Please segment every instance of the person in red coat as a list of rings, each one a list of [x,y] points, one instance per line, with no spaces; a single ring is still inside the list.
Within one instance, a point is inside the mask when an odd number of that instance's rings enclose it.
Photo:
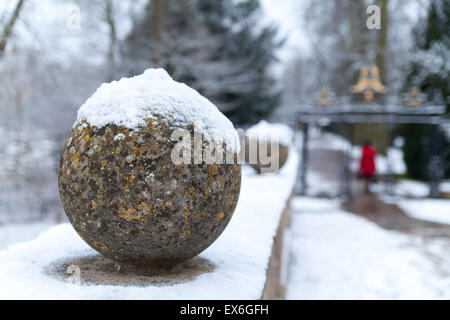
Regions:
[[[375,148],[371,145],[370,141],[367,141],[364,145],[362,149],[362,154],[360,164],[360,173],[361,177],[365,179],[365,189],[368,193],[370,182],[374,179],[376,172],[376,166],[375,164],[376,152]]]

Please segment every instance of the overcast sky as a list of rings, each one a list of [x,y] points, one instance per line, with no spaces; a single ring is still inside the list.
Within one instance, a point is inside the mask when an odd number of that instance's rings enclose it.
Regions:
[[[309,55],[311,51],[310,43],[302,25],[303,24],[302,17],[301,6],[299,6],[298,1],[290,0],[261,0],[262,6],[269,20],[278,24],[281,35],[287,38],[285,46],[280,52],[280,59],[284,61],[293,54],[299,54],[305,56]]]

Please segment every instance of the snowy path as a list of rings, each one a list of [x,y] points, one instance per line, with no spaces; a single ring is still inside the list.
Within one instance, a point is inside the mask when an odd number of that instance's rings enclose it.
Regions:
[[[337,201],[323,200],[298,197],[292,203],[293,214],[292,218],[289,275],[287,294],[287,299],[450,299],[450,258],[448,254],[449,238],[429,238],[386,230],[367,220],[341,210]]]
[[[369,195],[361,193],[359,181],[353,181],[354,197],[342,204],[343,210],[338,200],[321,199],[308,197],[297,197],[292,203],[292,220],[290,230],[290,240],[287,294],[287,299],[450,299],[450,204],[450,200],[434,200],[426,199],[416,200],[373,194]],[[310,156],[308,178],[309,190],[308,194],[318,196],[335,195],[339,187],[340,165],[345,142],[337,136],[329,134],[313,135],[310,146]],[[428,187],[424,184],[403,180],[397,187],[398,194],[425,197],[428,193]]]

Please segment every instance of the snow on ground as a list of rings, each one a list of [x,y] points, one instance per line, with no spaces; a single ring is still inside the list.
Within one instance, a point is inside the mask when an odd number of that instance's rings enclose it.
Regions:
[[[343,211],[338,200],[322,199],[307,197],[295,197],[292,202],[292,224],[287,233],[289,238],[289,264],[287,268],[287,299],[450,299],[450,257],[448,253],[448,238],[425,238],[421,236],[386,230],[371,222],[355,215]],[[382,200],[397,204],[410,215],[416,218],[445,223],[450,215],[450,200],[410,200],[403,197],[424,197],[429,194],[428,184],[409,180],[400,180],[395,191],[401,196],[392,197],[380,196]],[[330,152],[328,161],[322,164],[328,168],[319,166],[307,172],[308,194],[320,195],[321,193],[335,195],[339,189],[339,172],[333,175],[333,170],[328,170],[331,165],[339,170],[338,164],[329,164],[334,152]],[[339,136],[312,131],[310,147],[317,157],[328,157],[321,149],[334,151],[349,150],[349,144]],[[310,161],[317,164],[320,159],[311,157]],[[395,162],[403,157],[398,154],[393,157]],[[441,184],[441,189],[445,189],[449,182]],[[358,153],[354,149],[352,153],[355,160]],[[297,135],[297,142],[301,141],[301,135]]]
[[[445,193],[449,193],[450,195],[450,180],[445,180],[441,182],[440,187],[440,191]]]
[[[211,261],[216,267],[212,273],[200,275],[191,281],[167,286],[130,287],[116,286],[79,286],[62,281],[45,273],[45,269],[52,263],[77,257],[95,254],[95,251],[86,245],[68,223],[55,226],[32,241],[16,244],[0,252],[0,299],[33,299],[37,297],[41,299],[257,299],[261,296],[266,277],[266,270],[271,252],[273,241],[282,212],[291,193],[296,177],[296,170],[298,166],[298,156],[292,148],[288,160],[279,174],[257,175],[250,167],[244,167],[240,199],[234,215],[224,233],[208,249],[199,255]]]
[[[261,120],[260,122],[253,126],[249,128],[246,132],[246,136],[252,139],[265,141],[266,140],[279,142],[279,144],[286,146],[290,146],[293,141],[293,132],[290,127],[285,124],[279,123],[269,123],[265,120]]]
[[[34,223],[11,224],[4,225],[0,225],[0,250],[8,247],[19,242],[28,241],[33,239],[37,237],[41,233],[49,229],[53,224],[49,222],[32,222]]]
[[[396,203],[399,207],[405,211],[405,213],[416,219],[425,220],[445,224],[450,224],[450,200],[444,199],[427,199],[413,200],[410,199],[406,200],[397,200]]]
[[[315,196],[326,195],[333,197],[338,195],[340,191],[340,185],[338,181],[329,178],[323,173],[316,171],[309,170],[306,177],[307,185],[307,194]]]
[[[436,253],[446,261],[443,270],[437,270],[428,255],[418,248],[423,244],[421,238],[383,229],[364,219],[340,210],[337,202],[308,198],[296,198],[293,202],[293,216],[291,228],[291,260],[287,290],[287,299],[450,299],[450,260],[445,258],[448,254],[447,242],[431,239],[427,246],[427,250]]]
[[[418,181],[415,181],[406,179],[402,179],[397,182],[397,183],[395,187],[395,194],[399,196],[412,197],[420,197],[418,198],[426,197],[428,196],[430,192],[429,187],[426,183]]]
[[[316,150],[329,150],[345,152],[350,152],[350,144],[346,139],[338,135],[321,131],[313,127],[311,131],[311,139],[309,145],[309,149],[314,152]],[[337,195],[340,189],[339,181],[328,177],[329,172],[325,171],[315,171],[309,170],[307,175],[308,191],[308,195],[314,195],[327,194],[331,196]],[[387,174],[389,166],[394,174],[406,174],[406,165],[403,159],[403,151],[395,146],[388,149],[388,157],[381,155],[377,155],[376,164],[378,174]],[[399,197],[416,198],[424,198],[429,196],[430,191],[428,183],[424,182],[407,179],[399,179],[394,186],[394,194]],[[351,169],[354,173],[358,171],[361,152],[360,146],[354,146],[351,150]],[[440,188],[440,192],[450,194],[450,180],[441,181]],[[295,132],[296,147],[300,150],[302,145],[302,132]],[[382,182],[372,186],[372,191],[377,192],[381,192],[386,188]],[[329,165],[337,168],[336,170],[341,170],[342,163],[338,162]],[[383,196],[383,200],[390,202],[395,201],[395,199],[389,199],[389,197]],[[309,160],[314,162],[314,159]]]
[[[408,197],[419,198],[423,198],[428,197],[430,193],[429,184],[425,182],[417,181],[406,179],[400,179],[395,186],[395,194],[399,196]],[[450,180],[445,180],[440,183],[439,189],[441,193],[450,193]]]
[[[326,132],[321,132],[317,130],[313,130],[311,135],[313,139],[311,140],[310,149],[324,149],[348,152],[350,151],[352,161],[350,165],[351,169],[356,173],[359,169],[359,163],[362,151],[360,146],[355,145],[351,148],[349,141],[339,135]],[[389,172],[389,168],[395,174],[406,174],[406,165],[403,159],[403,153],[401,149],[394,147],[389,147],[386,156],[377,153],[376,162],[377,174],[385,174]]]

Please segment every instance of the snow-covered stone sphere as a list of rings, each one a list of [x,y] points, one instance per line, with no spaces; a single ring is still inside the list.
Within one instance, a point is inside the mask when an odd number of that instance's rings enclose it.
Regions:
[[[225,228],[233,214],[238,200],[241,180],[241,169],[237,161],[239,150],[239,139],[231,122],[208,100],[186,85],[176,82],[162,69],[150,69],[141,75],[102,85],[79,109],[78,116],[62,152],[59,175],[60,193],[68,219],[81,237],[98,252],[122,265],[164,268],[173,266],[195,256],[212,244]],[[173,137],[174,132],[181,129],[190,134],[193,142],[187,143],[192,154],[183,162],[174,162],[174,154],[179,155],[179,150],[174,152],[181,142]],[[204,140],[199,144],[204,153],[207,147],[214,147],[214,156],[222,152],[229,156],[215,162],[202,157],[203,153],[194,150],[194,132]]]
[[[247,130],[245,138],[245,161],[259,173],[274,173],[284,166],[289,156],[289,147],[292,143],[293,136],[293,132],[287,125],[279,123],[269,123],[263,120]]]

